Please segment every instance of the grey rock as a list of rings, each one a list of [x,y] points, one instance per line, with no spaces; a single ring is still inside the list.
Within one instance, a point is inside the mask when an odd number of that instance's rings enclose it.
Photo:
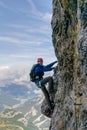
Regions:
[[[54,110],[51,116],[51,121],[50,125],[49,130],[87,130],[87,1],[85,0],[53,0],[53,13],[51,25],[52,25],[52,39],[56,57],[57,57],[58,61],[58,65],[55,72],[54,81],[54,86],[57,90],[54,100],[55,104]],[[44,108],[47,108],[45,104]]]

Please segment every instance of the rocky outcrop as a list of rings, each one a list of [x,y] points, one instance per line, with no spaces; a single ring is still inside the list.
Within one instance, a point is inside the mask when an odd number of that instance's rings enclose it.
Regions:
[[[55,107],[54,112],[52,117],[50,129],[53,130],[75,130],[79,129],[82,130],[86,130],[87,128],[87,91],[86,93],[87,85],[87,1],[75,0],[53,0],[53,11],[52,24],[53,34],[52,39],[53,37],[53,43],[55,51],[56,56],[59,62],[58,69],[57,71],[59,72],[58,79],[57,93],[55,97]]]
[[[49,118],[51,118],[53,113],[54,109],[50,110],[49,106],[45,99],[44,100],[42,103],[41,108],[41,113]],[[54,100],[55,94],[51,94],[50,96],[51,102],[53,105],[53,107],[55,107],[54,104]]]
[[[54,76],[54,80],[55,84],[54,85],[57,89],[57,91],[55,95],[55,100],[54,98],[55,105],[53,113],[51,116],[51,121],[50,125],[49,130],[87,130],[87,1],[85,0],[53,0],[53,6],[52,27],[52,37],[55,54],[58,60],[58,64],[55,75]]]

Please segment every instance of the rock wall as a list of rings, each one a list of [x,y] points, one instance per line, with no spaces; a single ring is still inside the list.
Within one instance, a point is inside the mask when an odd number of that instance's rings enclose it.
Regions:
[[[54,78],[54,85],[57,89],[57,91],[55,97],[55,106],[53,114],[51,118],[51,121],[49,130],[87,130],[87,1],[85,0],[53,0],[53,6],[52,27],[52,37],[55,54],[58,60],[58,64],[56,72]]]

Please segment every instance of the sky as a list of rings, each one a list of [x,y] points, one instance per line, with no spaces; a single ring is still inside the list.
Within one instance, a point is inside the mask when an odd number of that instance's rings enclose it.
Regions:
[[[0,0],[0,69],[8,68],[10,66],[15,66],[30,65],[30,66],[35,63],[38,57],[42,57],[44,59],[44,63],[47,63],[52,62],[56,60],[55,54],[52,41],[52,31],[51,27],[52,9],[52,1],[50,0]]]

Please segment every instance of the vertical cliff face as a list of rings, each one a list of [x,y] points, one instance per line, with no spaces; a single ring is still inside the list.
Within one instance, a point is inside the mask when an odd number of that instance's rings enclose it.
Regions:
[[[50,130],[87,130],[87,1],[85,0],[53,0],[53,8],[52,27],[52,31],[53,29],[52,36],[53,44],[56,56],[58,60],[58,64],[54,79],[55,83],[56,84],[54,84],[57,89],[57,91],[55,97],[55,106],[53,114],[51,118]]]

